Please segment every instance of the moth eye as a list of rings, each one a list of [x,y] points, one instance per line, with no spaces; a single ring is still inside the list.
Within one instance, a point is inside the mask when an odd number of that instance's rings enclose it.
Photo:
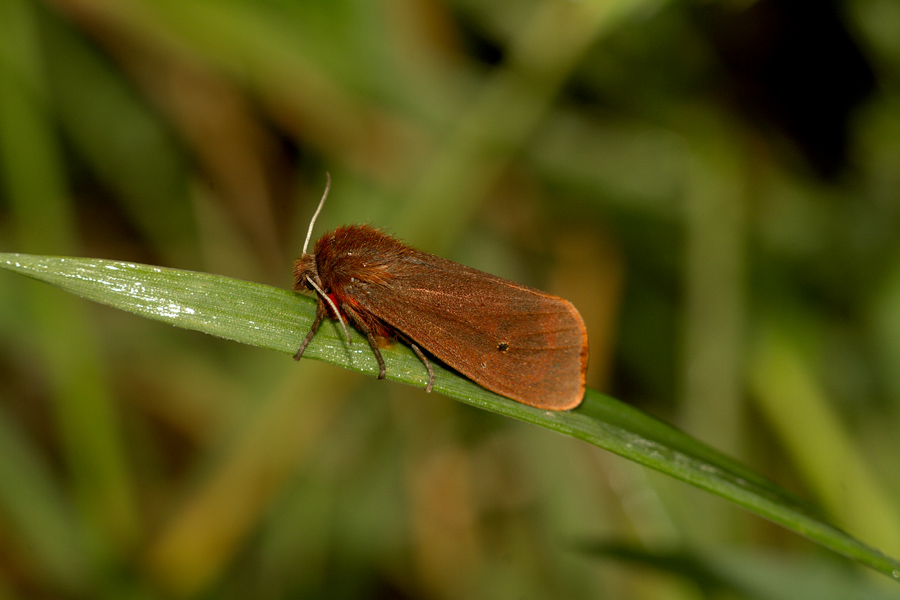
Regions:
[[[505,341],[501,341],[500,343],[499,341],[497,348],[501,353],[505,353],[509,348],[509,344]]]

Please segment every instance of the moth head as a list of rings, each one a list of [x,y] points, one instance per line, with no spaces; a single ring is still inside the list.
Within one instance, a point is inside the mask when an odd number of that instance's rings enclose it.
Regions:
[[[295,261],[293,273],[294,277],[294,283],[293,287],[294,291],[302,291],[315,289],[310,283],[310,279],[318,283],[320,282],[315,255],[306,253]]]

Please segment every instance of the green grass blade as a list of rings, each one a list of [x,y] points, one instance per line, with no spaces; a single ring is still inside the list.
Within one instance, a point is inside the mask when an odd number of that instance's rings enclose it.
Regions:
[[[611,451],[720,496],[831,549],[900,580],[900,562],[878,552],[823,520],[815,511],[778,486],[744,466],[670,426],[615,399],[589,389],[582,406],[572,412],[552,412],[535,409],[493,394],[456,374],[435,365],[435,390],[462,402],[563,433]],[[220,276],[98,259],[48,257],[19,254],[0,254],[0,267],[37,279],[92,300],[185,328],[244,343],[292,354],[307,332],[315,313],[315,301],[285,290]],[[353,331],[353,344],[348,348],[334,323],[324,326],[307,349],[306,356],[369,374],[377,374],[377,365],[363,337]],[[389,379],[424,387],[427,375],[418,359],[401,343],[383,351]]]

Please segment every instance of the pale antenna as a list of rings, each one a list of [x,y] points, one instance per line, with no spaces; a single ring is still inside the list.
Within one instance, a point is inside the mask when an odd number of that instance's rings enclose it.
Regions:
[[[343,318],[339,309],[331,298],[311,277],[307,276],[306,279],[323,300],[325,300],[332,310],[342,327],[346,336],[349,345],[353,345],[350,335],[349,330]],[[308,245],[310,241],[313,228],[316,220],[323,207],[331,186],[331,181],[330,174],[326,171],[326,186],[319,204],[311,220],[306,238],[303,247],[302,254],[307,254]]]
[[[311,220],[308,231],[303,248],[302,253],[306,255],[314,225],[322,209],[329,192],[331,185],[330,173],[326,172],[326,186],[319,204]]]

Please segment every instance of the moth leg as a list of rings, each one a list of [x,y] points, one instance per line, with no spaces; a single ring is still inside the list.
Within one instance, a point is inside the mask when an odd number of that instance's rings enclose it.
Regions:
[[[315,335],[327,313],[327,309],[321,299],[320,299],[317,305],[316,317],[306,337],[293,357],[298,362],[301,358],[306,348]]]
[[[375,335],[370,331],[366,331],[366,337],[379,365],[379,373],[377,379],[381,380],[385,379],[386,371],[385,363],[378,347]]]
[[[429,380],[425,390],[427,394],[432,391],[434,380],[434,372],[432,367],[427,358],[417,345],[413,343],[410,343],[411,348],[416,355],[423,363],[429,375]]]
[[[379,369],[379,373],[377,379],[381,380],[385,379],[386,371],[385,363],[378,347],[376,337],[370,325],[356,310],[353,306],[347,303],[341,303],[341,309],[349,322],[358,330],[365,335],[378,363]]]

